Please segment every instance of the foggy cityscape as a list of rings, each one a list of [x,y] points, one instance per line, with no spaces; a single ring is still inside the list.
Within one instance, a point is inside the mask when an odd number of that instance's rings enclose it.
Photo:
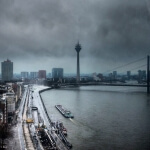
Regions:
[[[24,1],[16,0],[0,0],[0,85],[0,150],[71,150],[149,150],[150,148],[150,85],[150,20],[150,0],[64,0],[28,0]]]
[[[14,73],[20,73],[23,67],[25,71],[39,70],[42,69],[49,71],[53,68],[62,67],[66,73],[75,73],[76,63],[76,53],[74,48],[78,40],[79,40],[82,46],[81,54],[80,52],[82,73],[104,72],[113,68],[134,60],[142,58],[147,56],[149,52],[149,37],[150,31],[149,27],[150,15],[149,11],[150,5],[149,0],[140,1],[142,0],[123,1],[117,0],[96,0],[92,1],[88,0],[83,1],[79,0],[74,1],[72,0],[63,1],[57,0],[46,0],[42,1],[30,0],[25,1],[15,0],[0,0],[0,34],[1,62],[8,58],[14,62]]]

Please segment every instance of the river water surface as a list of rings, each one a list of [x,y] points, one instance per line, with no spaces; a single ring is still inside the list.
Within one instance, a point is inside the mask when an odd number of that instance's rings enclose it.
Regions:
[[[84,87],[68,88],[54,89],[46,91],[41,94],[49,115],[52,119],[56,121],[58,120],[62,121],[68,132],[68,136],[67,138],[73,146],[72,150],[150,150],[150,97],[145,93],[146,89],[142,87],[121,87],[95,86],[82,86]],[[68,109],[73,113],[75,119],[67,119],[62,116],[54,106],[59,104]]]

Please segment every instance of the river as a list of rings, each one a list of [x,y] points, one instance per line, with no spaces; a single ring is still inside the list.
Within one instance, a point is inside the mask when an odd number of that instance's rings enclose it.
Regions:
[[[81,86],[83,87],[54,89],[47,91],[43,92],[41,95],[45,104],[48,113],[52,120],[58,120],[62,121],[68,132],[67,138],[73,146],[73,150],[150,150],[150,97],[145,93],[146,89],[142,87],[136,87],[98,86]],[[60,104],[71,111],[74,115],[74,119],[67,119],[62,116],[54,106]]]

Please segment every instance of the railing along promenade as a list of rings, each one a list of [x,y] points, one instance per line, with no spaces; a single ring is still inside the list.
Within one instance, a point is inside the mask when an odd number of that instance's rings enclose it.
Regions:
[[[48,130],[47,134],[49,138],[50,139],[51,139],[50,136],[51,135],[53,139],[54,139],[57,146],[57,149],[60,150],[68,150],[69,148],[63,143],[65,142],[62,142],[57,134],[52,132],[51,134]],[[40,100],[42,104],[46,117],[45,120],[47,117],[48,122],[50,126],[50,128],[48,129],[53,130],[51,128],[53,127],[51,125],[52,121],[49,116],[47,112],[46,108],[41,95],[42,92],[52,89],[53,88],[47,88],[39,91]],[[67,140],[66,141],[69,143]]]

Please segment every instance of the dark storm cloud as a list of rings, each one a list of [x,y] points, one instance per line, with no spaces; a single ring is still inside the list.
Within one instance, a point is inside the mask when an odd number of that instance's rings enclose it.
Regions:
[[[131,2],[129,1],[119,2],[109,6],[108,9],[104,10],[103,15],[103,16],[100,15],[98,24],[97,29],[93,36],[95,41],[95,47],[94,47],[96,55],[100,54],[109,55],[104,53],[108,52],[110,57],[113,57],[114,55],[123,56],[127,57],[128,56],[134,55],[139,53],[139,56],[143,54],[147,54],[149,53],[149,49],[150,31],[149,24],[150,26],[150,17],[145,2],[136,0],[137,1]],[[97,12],[99,15],[101,12],[100,8]]]
[[[54,58],[71,57],[75,57],[76,53],[74,47],[78,40],[81,41],[83,49],[81,52],[81,57],[86,58],[91,58],[105,60],[113,61],[122,57],[120,61],[128,60],[130,56],[137,58],[145,56],[149,54],[150,40],[150,15],[149,11],[150,5],[149,1],[133,0],[67,0],[28,0],[24,1],[18,0],[0,0],[0,42],[1,58],[13,58],[19,59],[44,57]]]
[[[5,51],[12,52],[10,51],[16,52],[15,47],[21,51],[36,55],[46,55],[57,56],[62,55],[62,51],[67,51],[66,47],[67,43],[68,40],[69,43],[70,39],[69,34],[73,33],[72,32],[68,30],[70,25],[72,26],[68,18],[69,14],[70,13],[66,14],[65,9],[64,11],[62,7],[60,1],[25,1],[27,2],[19,1],[13,1],[15,2],[11,4],[13,5],[8,5],[5,3],[0,3],[5,5],[5,9],[2,10],[1,21],[1,47],[3,49],[5,49]]]

